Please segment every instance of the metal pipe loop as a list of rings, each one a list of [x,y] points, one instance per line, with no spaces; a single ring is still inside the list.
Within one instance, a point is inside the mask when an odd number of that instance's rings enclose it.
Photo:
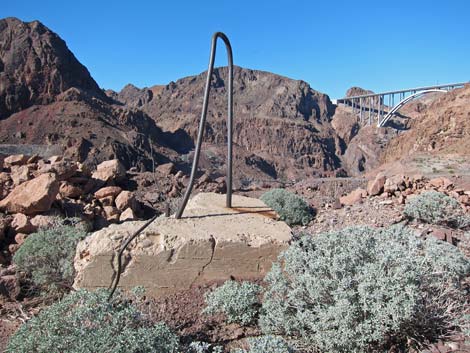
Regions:
[[[194,181],[197,170],[202,142],[204,129],[208,107],[211,80],[214,67],[214,62],[216,53],[217,39],[219,38],[223,40],[226,46],[228,61],[228,79],[229,83],[228,92],[228,111],[227,134],[227,143],[228,147],[227,160],[227,171],[226,182],[227,186],[226,207],[232,208],[232,178],[233,130],[233,58],[231,45],[227,36],[221,32],[216,32],[212,37],[211,50],[209,64],[206,81],[203,104],[194,156],[189,183],[186,190],[181,204],[176,214],[176,220],[181,218],[190,196],[194,185]]]

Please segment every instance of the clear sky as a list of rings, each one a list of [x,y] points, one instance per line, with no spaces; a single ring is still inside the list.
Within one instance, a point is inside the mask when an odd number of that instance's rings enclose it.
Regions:
[[[244,67],[263,70],[306,81],[315,89],[328,94],[333,98],[339,98],[353,85],[379,91],[470,80],[470,0],[427,0],[357,1],[275,0],[268,1],[244,0],[193,1],[93,0],[0,0],[0,17],[14,16],[26,21],[38,19],[62,37],[76,56],[88,69],[101,87],[119,90],[129,82],[141,87],[167,83],[185,76],[197,74],[207,69],[211,34],[216,31],[224,31],[232,42],[235,64]],[[225,65],[225,53],[220,49],[216,65]]]

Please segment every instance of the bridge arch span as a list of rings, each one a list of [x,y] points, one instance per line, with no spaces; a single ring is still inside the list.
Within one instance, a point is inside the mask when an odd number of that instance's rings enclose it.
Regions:
[[[413,94],[405,98],[398,103],[387,113],[382,120],[379,120],[377,126],[379,127],[383,127],[390,120],[393,115],[405,105],[409,102],[423,95],[431,93],[447,93],[448,91],[444,89],[427,89],[429,90],[420,91]]]

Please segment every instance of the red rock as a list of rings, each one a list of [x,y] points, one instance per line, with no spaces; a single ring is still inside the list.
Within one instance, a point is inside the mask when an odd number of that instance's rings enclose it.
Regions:
[[[18,233],[24,233],[29,234],[34,232],[38,229],[37,228],[33,226],[27,216],[23,214],[19,213],[14,215],[12,222],[10,226]]]
[[[30,219],[31,224],[37,229],[42,228],[47,228],[55,225],[57,222],[58,217],[49,215],[37,215]]]
[[[100,199],[102,199],[108,197],[112,197],[113,199],[118,195],[120,194],[122,190],[120,187],[116,186],[107,186],[109,187],[105,187],[98,190],[94,193],[95,198]]]
[[[41,158],[37,155],[35,155],[31,156],[27,161],[27,164],[36,164],[40,159]]]
[[[129,191],[123,191],[116,197],[115,202],[117,208],[122,211],[128,208],[130,208],[133,210],[137,209],[136,208],[136,201],[133,193]]]
[[[384,186],[384,191],[389,193],[393,193],[396,191],[402,191],[406,189],[404,176],[400,175],[396,175],[386,179]]]
[[[27,237],[28,237],[28,234],[22,233],[17,233],[15,236],[15,241],[18,245],[22,245]]]
[[[13,213],[22,213],[28,215],[36,213],[48,211],[49,210],[59,191],[59,184],[54,174],[46,173],[32,180],[25,182],[14,188],[12,192],[4,199],[0,203],[0,210],[4,210]]]
[[[367,191],[369,195],[374,196],[378,195],[383,191],[386,180],[386,176],[381,174],[378,174],[373,181],[369,181],[367,189]]]
[[[427,183],[431,186],[436,188],[440,188],[447,189],[453,186],[453,182],[447,178],[443,177],[439,177],[437,178],[432,179]]]
[[[19,185],[22,183],[31,179],[29,167],[26,165],[22,165],[20,166],[12,166],[10,175],[14,185]]]
[[[131,208],[126,208],[121,214],[119,218],[120,221],[129,221],[136,220],[136,218],[134,212]]]
[[[65,198],[78,198],[84,194],[83,190],[80,186],[74,185],[68,182],[65,181],[61,183],[59,190],[60,195]]]
[[[367,197],[367,191],[363,189],[359,188],[344,196],[340,197],[340,203],[343,205],[352,205],[363,201],[361,199]]]
[[[106,206],[114,206],[114,197],[112,196],[109,196],[99,199],[100,202],[103,207]]]
[[[110,160],[103,162],[97,166],[97,170],[92,174],[93,179],[101,180],[105,182],[112,180],[120,180],[126,177],[126,171],[124,167],[119,160],[115,159],[114,160]]]
[[[17,154],[19,155],[11,155],[5,158],[4,161],[4,165],[8,167],[14,166],[18,166],[26,164],[29,158],[29,157],[22,154]]]
[[[52,163],[51,166],[50,171],[55,173],[57,175],[57,179],[61,181],[66,180],[67,180],[76,174],[78,167],[76,163],[71,161],[62,160]]]
[[[167,163],[157,166],[156,171],[164,175],[168,175],[173,174],[175,170],[175,166],[174,164],[170,162],[171,163]]]
[[[116,207],[110,206],[104,206],[103,209],[106,220],[111,222],[114,221],[118,221],[120,217],[120,213],[118,209]]]

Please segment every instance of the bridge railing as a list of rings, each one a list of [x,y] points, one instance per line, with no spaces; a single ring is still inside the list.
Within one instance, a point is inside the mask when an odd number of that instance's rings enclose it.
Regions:
[[[371,125],[373,121],[376,121],[377,126],[380,127],[384,125],[390,118],[390,114],[395,114],[400,107],[403,106],[403,102],[407,102],[406,98],[420,96],[420,92],[425,93],[435,91],[448,91],[462,87],[469,82],[459,82],[457,83],[452,83],[439,85],[418,87],[414,88],[400,90],[390,91],[345,97],[336,100],[337,104],[341,104],[352,107],[353,113],[357,113],[360,124],[365,125]],[[394,104],[396,100],[398,103]]]

